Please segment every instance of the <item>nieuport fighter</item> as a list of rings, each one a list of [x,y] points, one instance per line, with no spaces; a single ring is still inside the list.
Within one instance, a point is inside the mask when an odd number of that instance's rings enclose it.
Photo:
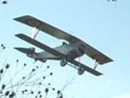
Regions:
[[[28,15],[24,16],[18,17],[13,20],[15,20],[19,22],[23,23],[37,29],[37,32],[34,33],[32,37],[26,35],[21,33],[20,34],[16,34],[16,38],[17,37],[39,48],[45,51],[39,52],[40,53],[35,52],[35,48],[33,47],[29,48],[19,47],[15,47],[15,49],[21,52],[26,54],[27,56],[40,61],[45,62],[48,60],[60,60],[60,64],[61,66],[70,65],[78,70],[78,74],[81,75],[86,71],[87,71],[96,76],[99,76],[103,74],[99,72],[96,69],[98,64],[102,65],[109,62],[113,61],[113,60],[96,49],[91,46],[80,39],[74,36],[59,29],[53,26],[38,19]],[[69,43],[63,42],[63,44],[62,45],[54,48],[48,46],[36,40],[36,36],[38,35],[39,31],[43,31],[43,32],[48,34],[52,36],[57,38],[58,39],[66,40]],[[75,59],[83,55],[84,54],[86,54],[87,55],[94,60],[95,60],[96,66],[95,64],[94,68],[89,67],[76,60]]]

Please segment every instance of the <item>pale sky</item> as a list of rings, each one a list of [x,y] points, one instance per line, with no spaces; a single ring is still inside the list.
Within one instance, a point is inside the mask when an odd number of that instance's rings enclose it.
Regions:
[[[50,65],[51,69],[54,73],[53,77],[48,79],[57,89],[61,89],[65,85],[67,80],[69,81],[73,80],[71,84],[63,91],[64,98],[130,98],[130,75],[129,77],[130,71],[130,67],[129,63],[130,59],[129,54],[130,46],[129,42],[130,42],[130,12],[129,13],[130,7],[130,0],[117,0],[117,2],[109,2],[106,0],[63,0],[20,0],[7,0],[9,1],[7,5],[0,5],[0,25],[1,23],[0,43],[4,43],[7,47],[7,50],[1,52],[0,61],[3,63],[5,59],[10,63],[15,64],[14,69],[16,65],[14,61],[18,58],[20,59],[21,63],[27,62],[29,64],[28,69],[21,71],[21,75],[28,73],[27,71],[31,69],[33,65],[33,60],[29,58],[23,54],[13,49],[13,48],[17,46],[26,47],[31,47],[33,46],[15,37],[14,35],[19,33],[23,33],[31,36],[31,27],[25,25],[17,22],[13,20],[14,18],[25,15],[31,15],[51,24],[77,37],[81,39],[95,48],[99,50],[114,60],[114,62],[109,63],[99,67],[97,70],[105,74],[99,77],[96,77],[89,73],[85,73],[85,74],[81,76],[77,75],[77,70],[74,69],[68,66],[64,68],[60,66],[59,62],[55,61],[48,61],[44,64],[36,61],[36,65],[41,64],[45,67],[44,65]],[[53,47],[60,45],[62,41],[61,41],[41,32],[37,38],[41,42]],[[93,62],[86,56],[82,56],[84,57],[80,58],[81,62],[92,67]],[[49,94],[48,98],[54,98],[53,94]],[[40,70],[37,77],[44,73]],[[11,76],[16,70],[12,69],[14,71],[10,71]],[[26,98],[26,96],[22,97],[23,96],[16,95],[20,98]],[[15,78],[14,81],[16,82],[18,79]],[[38,52],[43,50],[37,49]],[[19,65],[17,70],[21,68]],[[7,81],[5,77],[4,81]]]

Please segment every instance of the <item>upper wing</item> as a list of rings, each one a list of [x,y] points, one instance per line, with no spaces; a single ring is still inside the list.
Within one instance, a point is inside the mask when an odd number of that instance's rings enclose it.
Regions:
[[[96,49],[87,44],[83,42],[84,46],[84,50],[87,55],[98,62],[99,64],[103,64],[113,61],[112,59],[102,53]]]
[[[40,30],[55,37],[59,39],[63,39],[68,41],[71,42],[79,41],[79,39],[61,30],[57,28],[42,21],[38,19],[28,15],[20,17],[13,19],[15,20],[28,25],[34,27],[35,27]]]
[[[79,67],[80,66],[82,66],[85,70],[86,71],[90,72],[90,73],[95,75],[98,76],[103,74],[99,72],[83,64],[75,60],[72,60],[70,61],[69,62]]]

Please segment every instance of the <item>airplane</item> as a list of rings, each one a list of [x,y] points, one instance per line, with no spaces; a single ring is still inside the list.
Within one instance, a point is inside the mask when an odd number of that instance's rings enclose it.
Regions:
[[[14,18],[14,20],[30,26],[35,29],[35,32],[33,32],[33,36],[31,36],[31,37],[24,34],[23,33],[17,34],[15,36],[37,47],[45,51],[40,52],[35,52],[35,48],[33,47],[26,48],[22,47],[17,47],[13,48],[25,54],[29,57],[32,58],[37,61],[38,60],[42,62],[46,62],[48,60],[60,60],[60,64],[63,68],[65,65],[69,65],[74,68],[78,70],[78,74],[81,75],[86,71],[96,76],[98,76],[102,75],[102,73],[96,70],[96,69],[99,64],[102,65],[109,62],[112,62],[113,60],[96,49],[91,46],[80,39],[70,34],[55,27],[34,17],[29,15],[25,15],[20,17]],[[58,39],[64,40],[68,42],[68,43],[65,42],[61,45],[53,48],[46,45],[36,40],[36,36],[38,35],[39,31],[41,31],[54,37]],[[84,54],[88,55],[88,56],[94,60],[95,60],[95,63],[94,68],[92,68],[76,60],[76,58],[83,56]]]

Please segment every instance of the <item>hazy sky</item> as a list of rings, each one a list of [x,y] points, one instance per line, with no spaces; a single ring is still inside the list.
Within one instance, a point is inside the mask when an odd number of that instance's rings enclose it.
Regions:
[[[21,60],[29,63],[34,61],[28,58],[23,54],[13,49],[13,47],[18,46],[27,47],[31,47],[31,45],[15,37],[14,35],[20,33],[24,33],[30,36],[31,32],[31,28],[23,24],[17,22],[13,20],[16,17],[27,15],[31,15],[49,23],[83,40],[87,43],[99,50],[110,57],[115,61],[101,66],[97,69],[105,75],[96,77],[86,72],[83,76],[78,76],[76,70],[68,66],[64,68],[60,67],[59,62],[49,61],[43,65],[49,65],[52,67],[52,71],[55,72],[55,76],[51,80],[53,84],[58,88],[62,87],[66,83],[64,82],[68,80],[74,79],[72,83],[63,91],[64,95],[64,98],[130,98],[130,66],[129,62],[130,60],[130,30],[130,11],[129,13],[130,7],[130,0],[117,0],[117,2],[109,2],[106,0],[7,0],[9,1],[7,5],[0,4],[0,23],[1,27],[0,38],[0,43],[4,43],[8,48],[1,56],[1,60],[7,59],[11,62],[16,58],[20,58]],[[37,39],[42,42],[52,46],[53,47],[61,44],[62,41],[60,41],[41,32],[37,38]],[[86,56],[79,59],[85,64],[92,66],[93,62]],[[54,98],[54,96],[50,96],[50,98]],[[42,51],[39,48],[38,51]]]

